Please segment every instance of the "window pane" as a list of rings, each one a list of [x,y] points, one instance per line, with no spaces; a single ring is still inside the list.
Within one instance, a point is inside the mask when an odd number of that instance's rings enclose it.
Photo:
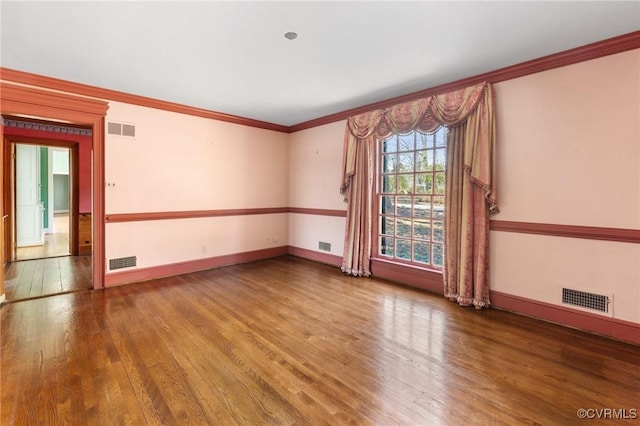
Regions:
[[[424,218],[428,219],[430,217],[431,203],[431,197],[425,196],[415,196],[413,201],[414,207],[414,218]]]
[[[384,141],[383,142],[383,152],[387,153],[392,152],[396,152],[397,150],[397,139],[395,135],[390,138]]]
[[[446,146],[446,141],[447,129],[443,127],[439,129],[435,135],[435,138],[436,146],[440,147],[442,146]]]
[[[415,149],[414,147],[414,143],[415,133],[411,133],[407,135],[398,135],[399,139],[399,143],[398,148],[399,151],[411,151]]]
[[[393,217],[383,216],[381,219],[381,225],[380,234],[389,235],[393,236],[394,234],[394,221]]]
[[[414,220],[413,224],[414,238],[426,240],[429,240],[431,235],[430,222],[427,220]]]
[[[411,219],[405,218],[399,218],[396,220],[397,232],[397,236],[411,238]]]
[[[396,257],[402,259],[407,260],[411,260],[411,244],[410,240],[404,240],[396,239]]]
[[[435,219],[443,220],[444,218],[444,197],[440,196],[435,196],[437,197],[433,197],[432,207],[433,217]]]
[[[386,175],[381,179],[383,179],[382,184],[382,192],[385,193],[395,193],[396,191],[396,176],[394,175]]]
[[[413,172],[414,168],[414,155],[413,151],[408,153],[403,153],[399,154],[399,167],[398,171],[403,172]]]
[[[392,215],[395,213],[394,202],[394,196],[382,196],[380,205],[381,207],[381,213],[384,214],[388,214]]]
[[[444,222],[435,220],[433,222],[433,241],[436,242],[443,242],[444,240]]]
[[[400,174],[402,175],[397,175],[398,177],[397,183],[398,185],[397,189],[397,193],[402,194],[409,194],[413,193],[414,187],[414,174]]]
[[[435,170],[441,171],[445,170],[446,158],[446,149],[442,148],[435,150],[435,166],[436,164]]]
[[[433,146],[433,137],[434,136],[425,134],[418,132],[416,132],[416,149],[422,149]]]
[[[423,242],[414,242],[414,251],[413,255],[414,261],[425,263],[430,263],[430,247],[429,243]]]
[[[430,149],[428,150],[427,151],[427,162],[426,171],[432,171],[434,168],[434,154],[435,150],[431,149]]]
[[[383,168],[382,172],[385,173],[396,172],[398,171],[397,166],[397,154],[386,154],[388,155],[383,155]]]
[[[380,254],[382,255],[389,256],[393,256],[394,254],[394,238],[386,237],[382,237],[380,240]]]
[[[431,193],[433,184],[432,183],[432,178],[433,178],[432,174],[416,174],[416,193]]]
[[[435,186],[435,193],[440,194],[444,194],[445,190],[445,173],[443,172],[436,172],[435,175],[435,181],[436,179]]]
[[[429,159],[429,155],[432,151],[423,150],[421,151],[417,151],[416,154],[415,172],[423,171],[427,171],[430,163]]]
[[[411,210],[412,204],[410,196],[397,196],[397,204],[396,209],[397,207],[396,215],[400,217],[411,217]]]
[[[405,135],[394,135],[388,139],[379,142],[379,180],[377,186],[379,192],[378,241],[378,254],[385,257],[441,268],[444,262],[444,227],[445,211],[444,207],[446,155],[446,137],[448,130],[444,127],[431,134],[415,132]]]
[[[441,244],[434,244],[433,247],[433,264],[437,266],[442,267],[444,262],[444,252],[443,245]]]

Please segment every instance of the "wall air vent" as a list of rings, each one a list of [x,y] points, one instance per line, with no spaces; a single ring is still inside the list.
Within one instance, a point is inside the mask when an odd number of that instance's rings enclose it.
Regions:
[[[319,242],[318,247],[319,245],[319,250],[329,252],[331,251],[331,244],[326,242]]]
[[[107,133],[111,135],[122,135],[122,124],[113,122],[108,122],[107,125]]]
[[[123,124],[122,127],[122,135],[125,136],[131,137],[135,137],[135,126],[133,125],[127,124]]]
[[[609,307],[612,297],[573,289],[562,288],[562,303],[588,309],[586,310],[596,311],[604,313],[609,313]]]
[[[113,270],[125,268],[132,267],[136,266],[137,256],[131,256],[129,257],[125,257],[113,259],[109,259],[109,270]]]
[[[135,125],[115,122],[107,122],[107,134],[112,135],[130,137],[135,137]]]

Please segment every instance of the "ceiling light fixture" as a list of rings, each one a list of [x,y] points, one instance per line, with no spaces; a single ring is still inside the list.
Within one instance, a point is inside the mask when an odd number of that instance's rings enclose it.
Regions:
[[[286,32],[283,36],[289,40],[293,40],[297,38],[297,33],[293,32]]]

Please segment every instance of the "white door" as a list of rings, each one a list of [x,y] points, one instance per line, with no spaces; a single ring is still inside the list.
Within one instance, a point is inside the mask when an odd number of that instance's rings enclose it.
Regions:
[[[16,147],[16,243],[17,247],[40,245],[44,244],[44,236],[42,226],[42,221],[43,207],[40,201],[40,187],[39,183],[40,175],[40,151],[38,146],[24,145],[17,144]]]

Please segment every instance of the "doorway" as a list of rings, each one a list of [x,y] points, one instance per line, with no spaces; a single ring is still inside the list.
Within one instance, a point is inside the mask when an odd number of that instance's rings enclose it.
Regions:
[[[19,136],[8,134],[4,136],[4,201],[6,218],[5,235],[5,258],[8,262],[3,267],[5,294],[7,301],[16,301],[69,292],[92,289],[92,265],[91,248],[82,252],[79,250],[80,182],[82,178],[91,181],[90,167],[83,177],[80,172],[80,142],[71,140],[61,140]],[[89,220],[87,228],[91,234],[91,211],[81,214]],[[89,190],[84,204],[90,206],[91,194]],[[91,147],[83,147],[89,152]]]
[[[39,259],[52,257],[67,256],[71,254],[70,224],[72,219],[72,192],[70,183],[77,178],[71,174],[75,168],[70,166],[72,161],[70,148],[53,146],[17,144],[15,162],[16,177],[15,182],[16,241],[15,260]]]
[[[84,126],[91,131],[91,151],[89,155],[92,175],[90,185],[92,197],[90,203],[92,214],[91,226],[87,230],[92,237],[91,270],[92,289],[104,289],[105,273],[105,214],[104,191],[105,174],[104,165],[104,122],[108,105],[106,101],[94,99],[88,93],[83,97],[61,92],[69,92],[69,86],[60,87],[58,81],[39,76],[37,83],[32,80],[33,75],[17,72],[10,73],[5,72],[0,87],[4,101],[0,103],[0,112],[2,116],[31,117],[58,123],[70,123]],[[0,160],[2,172],[0,176],[1,186],[4,192],[6,188],[6,173],[4,166],[6,152],[4,146],[0,151]],[[2,226],[0,226],[0,235],[5,235],[7,206],[4,201],[4,197],[0,197],[0,209],[2,213]],[[0,279],[0,304],[6,298],[5,279]],[[6,250],[0,250],[0,264],[5,265],[7,261]],[[3,120],[0,129],[5,135],[5,125]],[[53,91],[33,86],[44,86]],[[1,142],[5,145],[4,136]]]

